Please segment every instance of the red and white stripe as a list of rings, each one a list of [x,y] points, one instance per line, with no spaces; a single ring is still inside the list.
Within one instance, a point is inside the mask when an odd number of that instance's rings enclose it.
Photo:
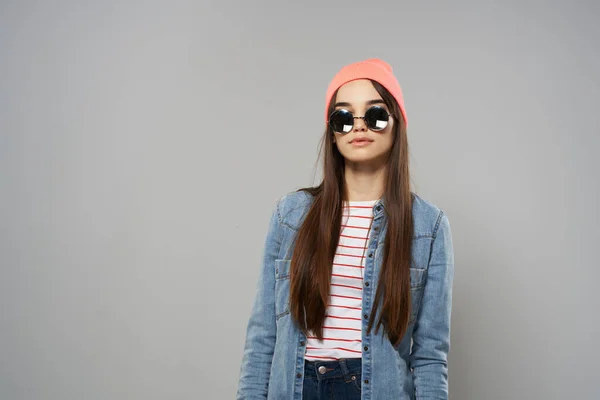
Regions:
[[[367,235],[373,218],[373,206],[377,200],[370,201],[350,202],[348,206],[344,206],[340,239],[333,262],[329,300],[324,323],[324,340],[320,341],[313,335],[308,336],[305,358],[309,360],[336,360],[342,358],[359,358],[362,354],[362,305],[363,275],[368,239]]]

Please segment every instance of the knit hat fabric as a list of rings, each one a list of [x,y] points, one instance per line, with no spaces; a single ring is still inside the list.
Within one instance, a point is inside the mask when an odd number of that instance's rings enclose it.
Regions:
[[[401,87],[393,73],[391,66],[383,60],[375,58],[357,62],[344,66],[334,77],[330,83],[326,92],[325,113],[325,119],[327,123],[329,116],[328,111],[331,100],[335,91],[345,84],[351,81],[361,79],[370,79],[379,83],[387,89],[396,100],[401,111],[406,127],[408,124]]]

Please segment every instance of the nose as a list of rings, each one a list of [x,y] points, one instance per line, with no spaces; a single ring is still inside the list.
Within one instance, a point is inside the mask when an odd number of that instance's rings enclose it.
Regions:
[[[355,118],[354,121],[353,131],[356,132],[365,132],[367,131],[367,127],[365,122],[363,118]]]

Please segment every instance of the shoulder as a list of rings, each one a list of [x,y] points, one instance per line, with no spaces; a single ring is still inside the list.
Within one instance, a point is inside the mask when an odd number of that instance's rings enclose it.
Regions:
[[[411,192],[413,196],[413,231],[415,237],[436,237],[441,226],[449,226],[448,217],[442,208],[432,202],[427,200],[415,193]],[[298,190],[284,193],[277,201],[277,214],[280,223],[293,229],[299,229],[300,226],[314,199],[313,195],[305,190]]]
[[[294,229],[298,229],[301,223],[301,221],[309,209],[314,199],[314,198],[307,190],[295,190],[297,191],[288,192],[279,197],[277,204],[277,210],[279,221],[282,225],[285,225]]]
[[[411,192],[413,196],[413,203],[412,207],[413,211],[413,216],[414,236],[418,237],[421,236],[436,237],[442,225],[449,225],[448,218],[444,210],[440,207],[432,202],[425,199],[419,195],[413,192]]]

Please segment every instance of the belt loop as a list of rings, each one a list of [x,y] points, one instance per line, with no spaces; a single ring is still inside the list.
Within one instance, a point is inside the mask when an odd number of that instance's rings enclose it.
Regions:
[[[350,376],[348,367],[346,363],[346,359],[340,359],[339,362],[342,374],[345,382],[350,382],[351,380],[351,376]]]

